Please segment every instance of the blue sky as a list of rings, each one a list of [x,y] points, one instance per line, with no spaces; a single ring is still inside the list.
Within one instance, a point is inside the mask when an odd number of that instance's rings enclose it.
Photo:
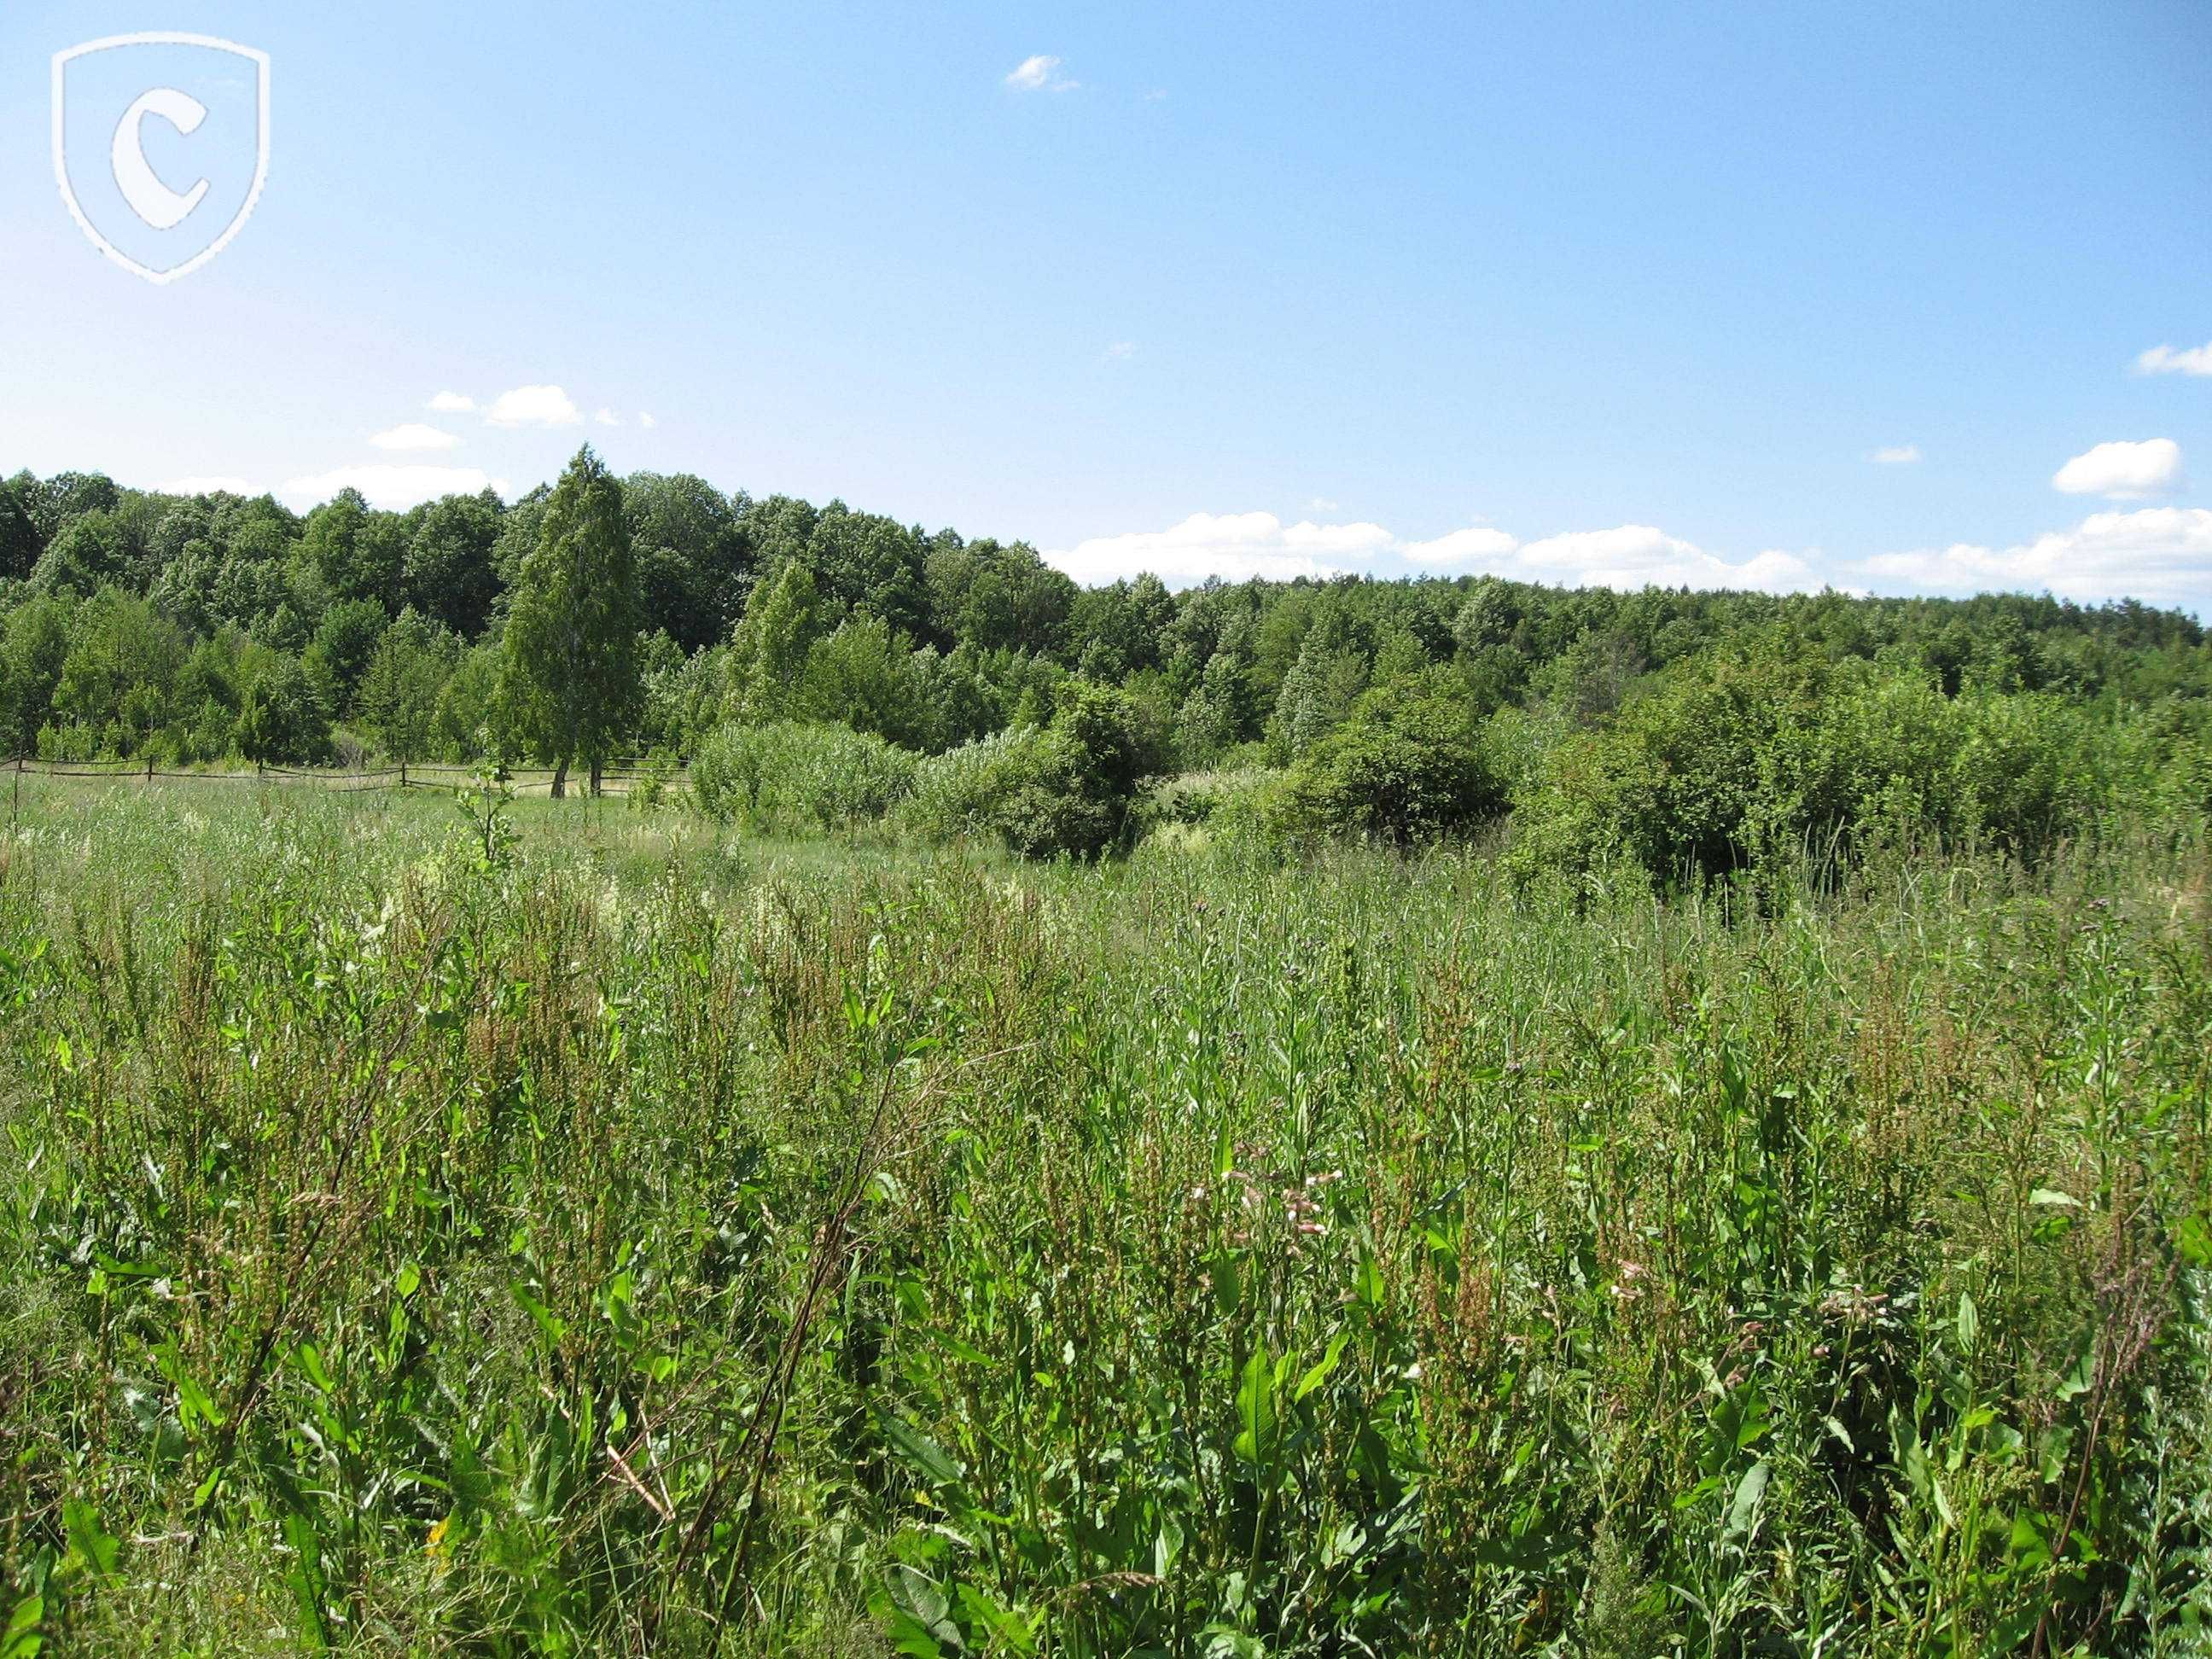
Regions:
[[[588,438],[620,469],[696,470],[725,488],[831,497],[931,526],[1030,541],[1081,576],[1487,569],[1545,580],[2139,595],[2212,615],[2212,16],[2198,0],[1845,7],[1570,5],[608,6],[15,3],[0,12],[0,470],[101,467],[132,484],[227,477],[307,501],[353,478],[390,503],[483,478],[527,489]],[[49,152],[51,55],[94,37],[149,29],[211,33],[270,53],[272,114],[267,187],[234,242],[179,282],[153,286],[100,256],[59,199]],[[204,145],[156,128],[147,153],[177,189],[218,171],[211,122]]]

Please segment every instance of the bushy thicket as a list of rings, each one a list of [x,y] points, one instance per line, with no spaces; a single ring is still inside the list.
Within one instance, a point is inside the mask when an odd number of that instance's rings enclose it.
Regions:
[[[921,839],[941,841],[988,837],[995,832],[996,811],[1004,793],[1004,780],[1011,775],[1035,734],[1035,727],[1023,726],[1003,731],[919,761],[912,789],[895,816],[895,827]]]
[[[1362,694],[1342,722],[1313,744],[1291,773],[1271,806],[1275,821],[1290,835],[1332,834],[1371,836],[1401,843],[1437,839],[1501,815],[1508,804],[1504,781],[1489,752],[1483,726],[1464,690],[1444,674],[1432,672],[1390,682]]]
[[[880,819],[900,802],[912,787],[918,758],[879,737],[836,726],[780,721],[763,726],[725,725],[710,734],[700,746],[690,768],[690,785],[698,805],[712,817],[786,835],[848,828]]]
[[[697,805],[713,817],[774,834],[845,829],[886,819],[904,833],[929,839],[988,838],[1028,857],[1091,856],[1127,844],[1137,830],[1139,790],[1157,768],[1146,757],[1126,700],[1109,690],[1073,682],[1050,724],[1000,733],[932,757],[917,757],[878,737],[840,726],[781,721],[757,726],[730,723],[702,743],[690,770]]]
[[[2091,832],[2115,813],[2202,810],[2181,781],[2201,773],[2207,752],[2204,704],[2143,711],[2070,704],[2051,693],[1970,686],[1950,696],[1924,671],[1851,659],[1834,665],[1804,654],[1784,633],[1700,657],[1592,730],[1565,732],[1540,750],[1515,799],[1513,858],[1522,867],[1580,870],[1622,857],[1663,877],[1724,872],[1776,854],[1849,853],[1872,838],[1988,845],[2031,857],[2060,837]]]

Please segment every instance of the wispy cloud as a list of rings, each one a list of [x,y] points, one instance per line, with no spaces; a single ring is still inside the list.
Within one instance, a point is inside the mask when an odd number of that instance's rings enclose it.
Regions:
[[[1027,58],[1004,78],[1004,85],[1017,90],[1063,92],[1075,89],[1080,83],[1058,75],[1062,60],[1057,56],[1037,54]]]
[[[2172,373],[2201,377],[2212,377],[2212,342],[2202,346],[2179,349],[2163,343],[2142,352],[2136,360],[2136,371],[2144,374]]]
[[[1214,575],[1231,580],[1328,576],[1393,555],[1427,569],[1481,570],[1532,581],[1633,590],[1650,586],[1817,592],[1824,584],[1807,557],[1778,549],[1734,563],[1646,525],[1565,533],[1525,543],[1499,528],[1471,526],[1429,540],[1409,540],[1372,521],[1332,525],[1309,520],[1286,525],[1271,513],[1195,514],[1165,530],[1094,538],[1046,557],[1083,583],[1105,582],[1148,571],[1175,586],[1188,585]]]
[[[422,422],[407,422],[372,434],[368,441],[375,447],[389,452],[415,452],[449,450],[459,447],[463,441],[457,435]]]
[[[654,416],[648,412],[641,411],[637,417],[639,425],[642,428],[650,429],[656,427],[658,423]]]
[[[1917,445],[1907,444],[1878,448],[1869,457],[1873,463],[1887,465],[1911,465],[1919,463],[1924,458]]]
[[[421,464],[371,464],[337,467],[326,472],[293,478],[283,484],[278,493],[290,501],[307,505],[326,500],[345,488],[355,488],[372,507],[398,511],[448,494],[475,494],[489,486],[504,496],[511,489],[506,479],[492,477],[478,469]]]
[[[477,406],[473,398],[459,392],[447,390],[438,392],[428,402],[426,407],[434,411],[453,413],[473,412]]]
[[[623,424],[623,419],[610,409],[603,407],[596,411],[594,418],[596,423],[603,427],[618,427]]]
[[[1528,580],[1631,591],[1651,586],[1703,589],[1741,589],[1778,592],[1818,591],[1826,584],[1802,555],[1782,550],[1766,550],[1735,564],[1650,526],[1625,525],[1610,530],[1563,533],[1520,545],[1503,562],[1507,570]]]
[[[1393,548],[1395,539],[1389,531],[1375,524],[1323,525],[1308,520],[1285,525],[1273,513],[1257,512],[1230,514],[1194,514],[1169,529],[1092,538],[1048,557],[1060,568],[1085,584],[1105,582],[1148,571],[1175,585],[1189,585],[1215,574],[1231,580],[1258,577],[1279,579],[1330,574],[1348,562],[1364,562]]]
[[[2160,438],[2140,441],[2117,441],[2100,444],[2066,462],[2052,477],[2053,488],[2069,495],[2100,495],[2112,500],[2134,501],[2171,492],[2182,483],[2182,453],[2172,439]]]
[[[1119,341],[1108,344],[1103,354],[1103,361],[1127,361],[1136,354],[1137,347],[1133,341]]]
[[[1970,544],[1875,556],[1858,567],[1869,577],[1938,592],[1963,592],[1998,590],[2048,591],[2058,597],[2087,603],[2131,596],[2154,604],[2201,602],[2212,590],[2212,510],[2167,507],[2097,513],[2073,526],[2002,549]]]
[[[582,423],[583,415],[564,389],[556,385],[531,385],[501,392],[484,410],[485,420],[494,426],[554,428],[574,426]]]

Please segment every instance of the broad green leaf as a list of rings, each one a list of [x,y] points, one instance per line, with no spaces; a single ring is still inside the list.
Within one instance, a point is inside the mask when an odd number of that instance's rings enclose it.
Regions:
[[[0,1632],[0,1659],[35,1659],[43,1650],[45,1638],[40,1628],[44,1618],[44,1601],[41,1595],[31,1595],[18,1601],[11,1613],[4,1631]]]
[[[1257,1466],[1272,1460],[1275,1448],[1276,1408],[1274,1396],[1275,1371],[1264,1350],[1255,1348],[1244,1367],[1237,1397],[1239,1431],[1233,1444],[1237,1455]]]
[[[1323,1384],[1338,1366],[1348,1339],[1348,1333],[1340,1331],[1331,1340],[1323,1358],[1303,1375],[1297,1383],[1293,1395],[1294,1401],[1303,1401],[1307,1395]]]
[[[1771,1476],[1771,1468],[1767,1461],[1762,1460],[1751,1467],[1740,1480],[1731,1502],[1724,1529],[1725,1535],[1735,1536],[1747,1533],[1750,1528]]]
[[[64,1501],[63,1511],[64,1527],[68,1538],[70,1559],[96,1577],[105,1577],[115,1570],[121,1540],[106,1530],[92,1504],[80,1498],[71,1498]]]
[[[550,1344],[559,1345],[565,1333],[565,1323],[522,1284],[517,1281],[511,1284],[511,1292],[517,1304],[532,1316]]]
[[[2212,1267],[2212,1220],[2202,1212],[2185,1217],[2177,1228],[2175,1243],[2178,1252],[2184,1259],[2197,1267]]]
[[[962,1472],[953,1460],[935,1441],[897,1413],[878,1409],[876,1414],[880,1433],[901,1458],[936,1488],[954,1485],[962,1479]]]

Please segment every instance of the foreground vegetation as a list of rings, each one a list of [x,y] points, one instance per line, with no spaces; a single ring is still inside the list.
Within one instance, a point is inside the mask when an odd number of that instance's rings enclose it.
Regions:
[[[2203,1653],[2212,1622],[2212,863],[2200,827],[1949,855],[1873,837],[1848,860],[1662,891],[1638,865],[1323,847],[1298,860],[1231,825],[1155,836],[1124,863],[1012,864],[998,853],[739,841],[704,818],[570,804],[321,799],[205,785],[99,790],[27,781],[0,863],[0,1652],[624,1651],[684,1654]]]

